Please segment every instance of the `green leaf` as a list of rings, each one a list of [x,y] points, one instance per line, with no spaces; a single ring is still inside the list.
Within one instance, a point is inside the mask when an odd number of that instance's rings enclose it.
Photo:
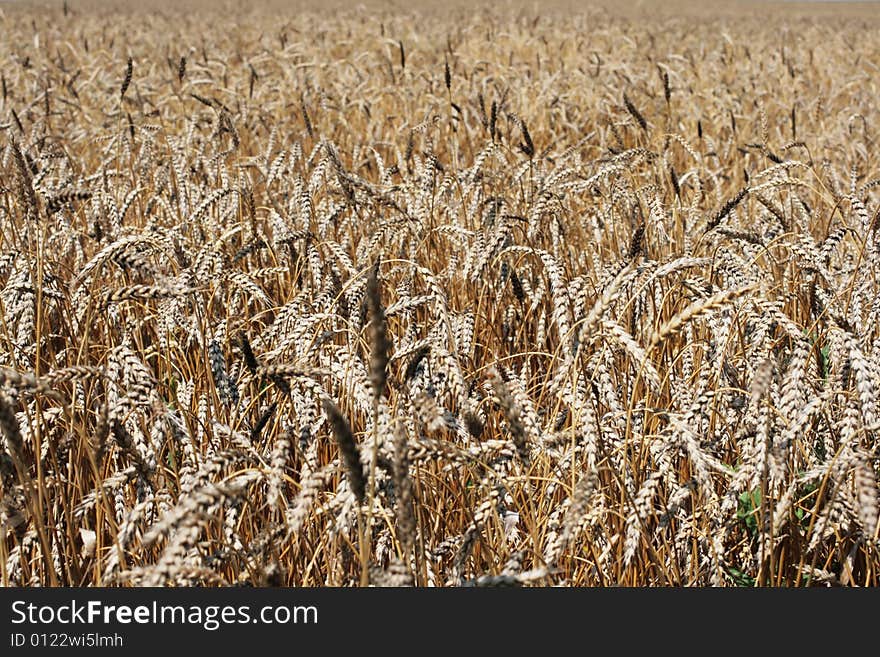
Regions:
[[[756,489],[741,493],[738,498],[739,502],[737,513],[737,518],[744,524],[751,535],[753,535],[757,532],[758,528],[756,513],[761,504],[761,493],[760,489]]]
[[[728,567],[728,568],[728,574],[733,582],[739,587],[754,587],[755,583],[755,578],[732,566]]]

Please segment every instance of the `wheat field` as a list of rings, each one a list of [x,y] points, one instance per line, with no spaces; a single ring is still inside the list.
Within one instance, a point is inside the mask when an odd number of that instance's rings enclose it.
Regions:
[[[511,3],[493,9],[267,5],[245,13],[231,6],[102,7],[72,1],[47,7],[13,3],[0,7],[0,388],[0,573],[5,586],[872,586],[878,584],[878,450],[880,370],[880,164],[878,160],[880,21],[866,7],[729,6],[724,10],[536,7]]]

